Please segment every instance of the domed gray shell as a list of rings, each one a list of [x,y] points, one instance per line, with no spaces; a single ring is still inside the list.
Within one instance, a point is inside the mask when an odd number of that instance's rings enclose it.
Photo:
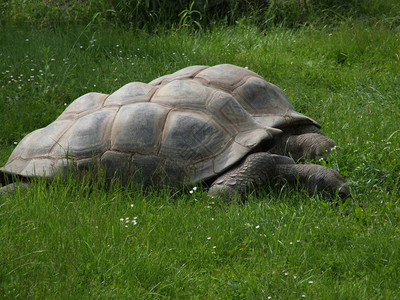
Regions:
[[[191,183],[210,178],[223,172],[244,157],[252,149],[263,141],[271,140],[281,134],[281,128],[298,124],[318,124],[294,110],[293,106],[280,89],[255,73],[243,68],[227,64],[210,67],[206,66],[192,66],[154,80],[148,84],[137,82],[129,83],[110,95],[95,93],[88,93],[73,101],[61,115],[52,123],[27,135],[18,145],[1,171],[10,174],[17,174],[28,177],[37,176],[53,177],[57,173],[65,173],[72,168],[82,170],[94,163],[102,168],[109,179],[115,175],[125,180],[130,177],[147,183],[157,181],[168,180],[168,184]]]

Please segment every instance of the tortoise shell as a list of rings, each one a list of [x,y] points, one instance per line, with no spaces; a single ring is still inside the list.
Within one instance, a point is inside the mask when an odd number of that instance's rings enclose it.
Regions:
[[[168,178],[169,184],[193,183],[211,178],[223,172],[239,161],[260,143],[278,138],[285,127],[303,124],[320,125],[296,111],[281,89],[265,81],[262,77],[247,69],[227,64],[212,66],[192,66],[154,80],[147,84],[139,82],[129,83],[110,95],[98,93],[88,93],[73,101],[57,119],[46,127],[34,131],[23,138],[12,153],[7,163],[0,171],[9,174],[15,174],[27,177],[42,176],[51,178],[58,173],[68,173],[68,170],[84,170],[94,163],[102,169],[109,180],[116,175],[125,180],[129,178],[147,183],[156,182]]]

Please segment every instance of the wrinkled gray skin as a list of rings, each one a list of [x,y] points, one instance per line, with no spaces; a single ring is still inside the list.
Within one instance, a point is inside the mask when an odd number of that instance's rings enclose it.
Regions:
[[[293,106],[280,89],[250,70],[227,64],[211,67],[205,66],[192,66],[154,80],[148,84],[135,82],[127,84],[112,94],[89,93],[75,100],[53,123],[26,136],[14,150],[5,166],[0,169],[0,194],[26,187],[30,178],[64,176],[70,172],[85,173],[91,166],[100,167],[108,181],[116,177],[124,183],[131,180],[149,185],[166,184],[174,186],[193,185],[201,182],[210,186],[209,194],[232,198],[237,194],[243,198],[249,190],[264,186],[277,179],[282,179],[293,185],[300,183],[311,193],[319,191],[333,197],[337,195],[344,198],[350,195],[349,189],[344,179],[334,170],[314,164],[296,164],[296,160],[327,158],[335,143],[321,133],[319,124],[294,110]],[[19,186],[11,182],[16,177],[22,179],[23,184]]]
[[[334,170],[319,165],[311,164],[297,164],[293,159],[299,160],[323,158],[326,158],[330,151],[334,146],[334,142],[330,139],[326,137],[314,126],[302,126],[292,130],[288,129],[285,133],[281,140],[278,141],[273,148],[266,152],[263,151],[254,153],[249,155],[235,167],[215,180],[208,192],[212,195],[224,194],[226,198],[233,198],[236,194],[243,195],[253,187],[265,185],[274,180],[281,179],[285,180],[290,184],[295,185],[299,183],[307,189],[311,195],[316,191],[321,192],[328,196],[333,197],[336,195],[343,199],[350,196],[350,191],[344,179]]]

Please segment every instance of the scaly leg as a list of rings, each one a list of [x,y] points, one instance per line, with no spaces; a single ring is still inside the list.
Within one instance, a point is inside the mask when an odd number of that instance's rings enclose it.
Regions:
[[[281,155],[290,156],[296,160],[300,159],[302,160],[324,158],[328,156],[334,146],[334,141],[325,136],[316,126],[310,125],[303,126],[300,126],[284,130],[284,135],[280,138],[269,152]]]
[[[337,193],[344,198],[349,196],[349,189],[344,179],[334,170],[318,165],[298,165],[293,160],[288,157],[263,152],[251,154],[248,156],[236,167],[216,179],[210,188],[208,194],[211,195],[221,195],[226,198],[231,199],[237,194],[242,196],[251,189],[264,185],[274,179],[281,178],[287,180],[290,184],[294,185],[298,182],[305,187],[312,193],[316,190],[327,194],[333,197]]]

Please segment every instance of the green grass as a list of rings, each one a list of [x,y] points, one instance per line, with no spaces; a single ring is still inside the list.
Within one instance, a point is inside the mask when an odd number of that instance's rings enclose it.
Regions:
[[[326,28],[274,29],[261,31],[251,26],[219,27],[193,35],[183,30],[152,34],[143,31],[94,26],[47,30],[8,29],[0,31],[0,164],[5,164],[14,146],[26,134],[53,121],[75,98],[89,91],[111,93],[127,82],[150,80],[189,65],[231,63],[252,69],[283,89],[298,110],[321,123],[326,134],[337,142],[338,147],[326,164],[347,177],[354,197],[344,203],[331,203],[317,195],[310,197],[300,189],[277,186],[254,192],[245,204],[227,204],[218,199],[210,199],[202,189],[191,194],[186,190],[171,194],[167,191],[144,191],[138,186],[123,188],[117,185],[107,188],[100,182],[82,182],[72,178],[47,184],[40,179],[27,190],[0,197],[0,298],[76,299],[87,298],[193,298],[226,299],[238,298],[259,299],[278,298],[343,299],[400,298],[400,193],[399,188],[400,100],[400,31],[389,26],[383,21],[372,24],[356,21]]]
[[[400,5],[398,0],[259,0],[210,0],[204,1],[196,0],[192,1],[182,0],[139,0],[135,1],[125,0],[65,0],[61,1],[53,0],[9,0],[0,3],[0,25],[19,26],[30,28],[48,28],[67,27],[75,24],[84,25],[90,22],[104,26],[117,25],[126,28],[137,28],[144,29],[150,32],[158,32],[164,28],[189,28],[195,31],[213,27],[217,24],[234,25],[238,23],[249,23],[264,28],[276,25],[297,28],[305,25],[310,26],[317,24],[331,25],[341,23],[347,20],[360,19],[369,20],[373,22],[384,19],[394,28],[400,25],[398,15],[400,11]]]

